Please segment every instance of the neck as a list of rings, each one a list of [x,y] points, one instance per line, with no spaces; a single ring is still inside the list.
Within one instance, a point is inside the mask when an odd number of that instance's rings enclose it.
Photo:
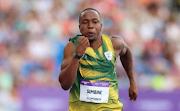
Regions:
[[[100,34],[100,37],[95,41],[91,43],[90,42],[90,47],[94,49],[95,50],[97,50],[102,44],[102,36]]]

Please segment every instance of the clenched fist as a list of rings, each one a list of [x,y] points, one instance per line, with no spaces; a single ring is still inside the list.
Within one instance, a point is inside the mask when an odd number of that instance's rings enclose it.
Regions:
[[[88,46],[89,48],[90,44],[88,38],[84,36],[82,36],[82,37],[77,39],[78,43],[76,51],[79,56],[82,56],[85,52]]]

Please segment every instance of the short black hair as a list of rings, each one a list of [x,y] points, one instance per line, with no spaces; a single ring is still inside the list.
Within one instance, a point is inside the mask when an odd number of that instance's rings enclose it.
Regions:
[[[100,17],[101,20],[101,15],[100,14],[96,9],[92,8],[87,8],[85,9],[80,13],[79,17],[79,21],[80,23],[80,18],[83,12],[87,11],[88,10],[93,10],[97,12]]]

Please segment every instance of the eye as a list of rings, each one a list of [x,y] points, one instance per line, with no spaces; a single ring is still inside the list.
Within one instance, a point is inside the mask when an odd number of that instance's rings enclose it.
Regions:
[[[99,22],[95,21],[92,23],[96,23],[95,24]]]
[[[82,22],[82,24],[87,24],[87,22]]]
[[[82,23],[83,24],[87,24],[89,22],[87,20],[83,20]]]

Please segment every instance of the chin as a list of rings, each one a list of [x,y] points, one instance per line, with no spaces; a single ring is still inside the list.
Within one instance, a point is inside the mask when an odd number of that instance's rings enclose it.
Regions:
[[[89,42],[92,43],[96,40],[94,39],[89,39]]]

